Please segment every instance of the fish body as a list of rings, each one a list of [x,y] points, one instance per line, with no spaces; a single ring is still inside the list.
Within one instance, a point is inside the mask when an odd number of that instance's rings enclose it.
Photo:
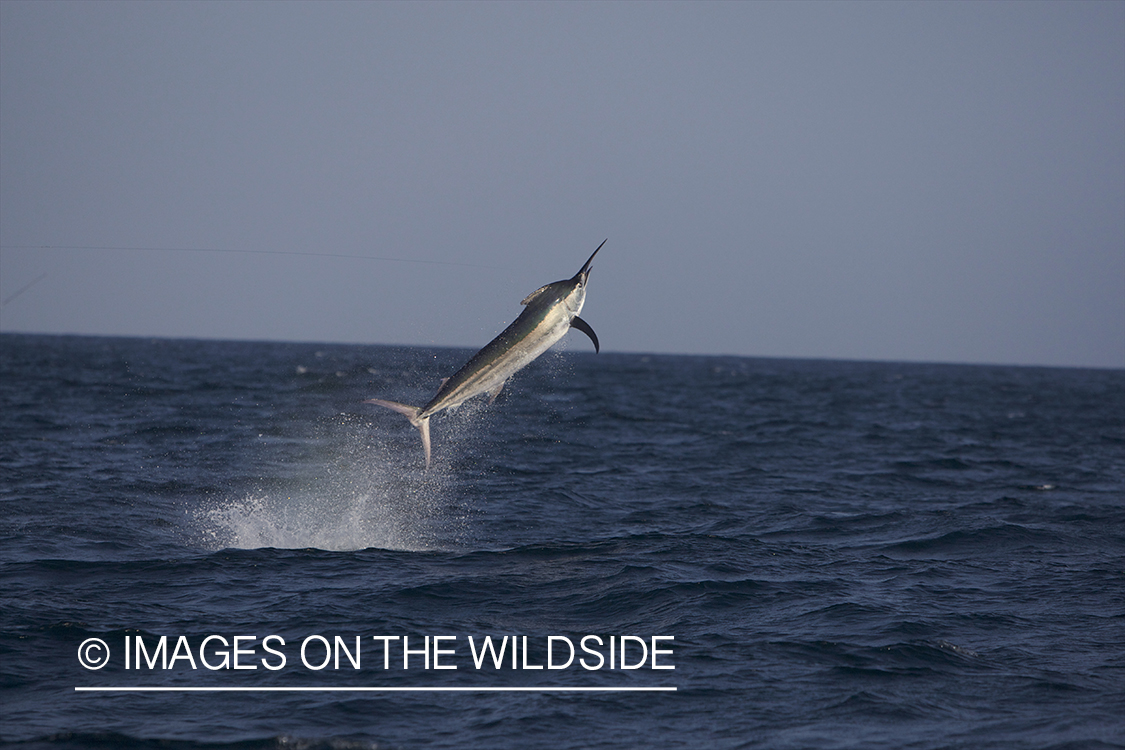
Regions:
[[[381,399],[370,399],[364,402],[386,407],[405,415],[420,432],[427,468],[430,464],[431,452],[428,419],[444,410],[456,407],[471,398],[487,393],[495,401],[507,380],[546,351],[573,327],[590,337],[599,352],[600,344],[592,328],[578,316],[584,304],[587,283],[593,259],[604,245],[603,241],[575,276],[543,286],[530,294],[521,303],[525,308],[516,319],[495,338],[479,351],[451,377],[445,380],[433,398],[425,406],[417,407]]]

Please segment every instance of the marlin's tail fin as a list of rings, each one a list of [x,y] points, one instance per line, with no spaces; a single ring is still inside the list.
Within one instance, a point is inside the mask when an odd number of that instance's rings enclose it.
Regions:
[[[431,451],[429,429],[429,417],[420,418],[418,415],[421,409],[396,402],[379,399],[369,399],[364,402],[378,405],[388,408],[404,415],[409,419],[410,423],[420,431],[425,457],[426,468],[428,469],[430,465]]]

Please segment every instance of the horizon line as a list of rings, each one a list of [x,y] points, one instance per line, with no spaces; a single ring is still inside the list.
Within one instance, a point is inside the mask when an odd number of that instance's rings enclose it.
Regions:
[[[900,365],[930,365],[960,367],[985,367],[1045,369],[1125,371],[1125,364],[1068,364],[1033,362],[953,360],[897,358],[849,357],[814,355],[743,354],[728,352],[677,352],[610,348],[605,350],[606,354],[634,356],[722,358],[756,360],[775,360],[795,362],[833,362],[859,364]],[[476,345],[419,343],[394,343],[366,341],[288,338],[272,338],[268,337],[192,334],[95,333],[67,331],[46,331],[7,329],[0,326],[0,335],[116,339],[181,341],[245,344],[278,344],[369,347],[383,348],[440,349],[474,351]],[[570,350],[564,347],[556,353],[596,356],[594,352]]]

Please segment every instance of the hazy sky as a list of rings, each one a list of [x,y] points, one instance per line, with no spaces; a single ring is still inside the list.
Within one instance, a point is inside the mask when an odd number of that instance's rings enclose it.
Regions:
[[[606,350],[1125,367],[1125,2],[361,3],[4,2],[0,20],[0,331],[15,331],[481,346],[519,313],[521,298],[544,283],[571,276],[603,238],[584,312]],[[586,338],[573,333],[570,348],[590,349]]]

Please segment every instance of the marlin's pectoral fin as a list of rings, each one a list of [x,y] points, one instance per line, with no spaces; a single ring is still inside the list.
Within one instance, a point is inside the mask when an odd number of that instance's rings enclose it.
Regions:
[[[596,353],[600,351],[600,345],[597,336],[592,328],[588,323],[577,316],[574,316],[571,321],[571,327],[576,328],[588,336],[594,344]]]
[[[489,402],[490,404],[494,402],[500,394],[506,382],[507,381],[503,381],[489,391],[490,398]]]

